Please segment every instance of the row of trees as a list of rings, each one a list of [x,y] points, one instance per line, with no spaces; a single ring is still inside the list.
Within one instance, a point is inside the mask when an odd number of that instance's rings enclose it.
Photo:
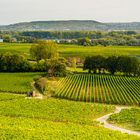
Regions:
[[[28,43],[32,43],[36,42],[37,39],[56,40],[59,40],[59,43],[66,44],[77,44],[86,46],[91,45],[91,46],[98,45],[108,46],[109,45],[121,45],[136,46],[140,46],[140,34],[134,31],[113,31],[109,32],[99,31],[27,31],[25,32],[0,32],[0,38],[4,39],[4,42],[19,42]],[[81,42],[85,41],[84,42],[84,43]]]
[[[27,71],[31,71],[31,66],[30,64],[24,57],[17,54],[13,54],[9,52],[8,52],[4,54],[0,54],[0,72],[20,72]]]
[[[122,38],[133,36],[131,37],[139,38],[140,36],[137,32],[133,31],[112,31],[108,32],[102,31],[24,31],[26,32],[22,32],[19,34],[23,36],[27,36],[34,37],[40,39],[44,38],[49,39],[76,39],[83,38],[87,37],[91,39],[96,39],[108,37],[110,36],[111,37]]]
[[[136,46],[140,46],[140,34],[134,31],[113,31],[109,32],[97,31],[71,31],[65,32],[67,31],[60,32],[56,31],[50,32],[40,31],[42,32],[37,31],[33,31],[31,32],[22,32],[21,34],[24,36],[32,37],[38,39],[60,39],[60,43],[67,44],[77,44],[86,46],[91,45],[91,46],[100,45],[106,46],[111,45],[121,45]]]
[[[9,52],[4,54],[0,54],[0,71],[3,72],[34,72],[32,71],[41,72],[46,72],[51,76],[65,76],[66,74],[66,60],[63,58],[57,56],[59,56],[57,50],[57,44],[51,41],[39,41],[38,44],[32,46],[30,50],[31,56],[34,60],[35,61],[29,61],[22,56],[21,55],[9,53]]]
[[[121,72],[125,75],[132,76],[140,76],[140,61],[139,59],[135,57],[123,56],[113,56],[107,57],[107,58],[99,55],[98,56],[86,57],[85,62],[84,60],[84,65],[83,69],[86,70],[88,70],[90,74],[91,72],[95,73],[99,72],[100,73],[105,73],[103,72],[107,71],[114,75],[116,71],[117,72]]]
[[[17,54],[13,54],[9,52],[2,54],[0,54],[0,72],[46,72],[51,76],[65,76],[66,74],[66,60],[63,58],[59,58],[43,59],[39,60],[38,62],[34,61],[29,61],[22,56]]]

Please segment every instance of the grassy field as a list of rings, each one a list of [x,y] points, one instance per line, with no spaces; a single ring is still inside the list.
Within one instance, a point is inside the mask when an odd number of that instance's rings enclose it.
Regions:
[[[124,128],[136,131],[139,131],[140,133],[140,108],[134,108],[130,109],[123,109],[119,114],[115,114],[111,116],[110,117],[108,121],[113,124],[120,126]]]
[[[136,47],[124,46],[107,46],[109,47],[98,46],[86,47],[74,45],[62,45],[62,47],[60,47],[59,51],[61,55],[65,57],[76,56],[82,57],[82,58],[86,56],[95,55],[102,55],[106,56],[115,55],[125,55],[136,56],[140,56],[140,47]]]
[[[72,75],[68,76],[65,78],[61,79],[58,83],[57,89],[55,95],[57,97],[69,99],[79,101],[93,102],[97,102],[113,104],[135,105],[140,105],[140,89],[139,91],[140,83],[140,78],[128,77],[119,76],[101,75],[80,74],[79,74],[75,74],[77,75]]]
[[[86,56],[93,55],[102,55],[106,56],[113,55],[127,55],[136,56],[140,56],[140,47],[136,47],[122,46],[110,46],[106,47],[100,46],[86,47],[75,45],[59,45],[59,50],[60,56],[69,57],[75,56],[78,57],[82,57],[82,58]],[[28,58],[30,58],[29,50],[32,44],[28,44],[8,43],[0,43],[0,52],[7,52],[7,51],[11,52],[15,52],[23,55]]]
[[[0,43],[0,53],[11,52],[12,53],[16,53],[26,56],[24,57],[29,57],[29,50],[32,44],[28,44],[20,43],[21,44],[17,43]]]
[[[22,139],[35,140],[51,139],[56,140],[80,140],[78,139],[87,140],[94,140],[92,139],[101,140],[139,140],[140,138],[136,136],[124,134],[106,129],[99,125],[95,120],[96,118],[106,114],[114,110],[114,106],[99,104],[88,103],[69,101],[60,99],[46,98],[42,100],[33,99],[31,100],[25,99],[24,95],[17,95],[5,93],[0,93],[0,139],[15,140],[24,140]]]
[[[0,73],[0,91],[2,92],[6,92],[21,93],[26,93],[26,92],[31,90],[31,82],[34,80],[32,79],[40,76],[44,73]]]

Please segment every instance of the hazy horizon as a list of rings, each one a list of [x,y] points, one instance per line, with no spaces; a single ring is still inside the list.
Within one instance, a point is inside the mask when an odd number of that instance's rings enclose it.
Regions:
[[[107,1],[101,0],[89,0],[85,1],[79,0],[57,0],[59,1],[53,0],[35,0],[37,1],[31,0],[0,0],[0,25],[4,25],[17,23],[21,22],[42,21],[47,21],[68,20],[93,20],[101,22],[140,22],[140,17],[139,15],[140,11],[139,4],[140,6],[140,1],[138,0],[105,0]]]

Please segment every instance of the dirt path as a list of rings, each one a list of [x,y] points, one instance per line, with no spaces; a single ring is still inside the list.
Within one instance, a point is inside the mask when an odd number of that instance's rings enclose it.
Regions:
[[[116,106],[116,109],[114,113],[111,113],[97,119],[97,121],[98,121],[103,124],[104,127],[107,128],[114,130],[120,131],[120,132],[124,133],[131,134],[135,135],[140,136],[140,132],[136,132],[136,131],[129,130],[116,126],[113,125],[108,123],[107,120],[112,114],[116,114],[121,112],[122,109],[128,109],[131,107],[122,107]]]

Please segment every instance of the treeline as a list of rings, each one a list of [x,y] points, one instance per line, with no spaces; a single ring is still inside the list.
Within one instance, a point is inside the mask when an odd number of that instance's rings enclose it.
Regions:
[[[37,62],[35,61],[29,61],[22,56],[17,54],[13,54],[9,52],[2,54],[0,54],[0,72],[44,72],[52,74],[52,72],[54,76],[65,76],[66,74],[66,60],[63,58],[57,58],[47,59],[45,60],[43,59]]]
[[[108,58],[99,55],[97,56],[86,57],[85,61],[84,62],[83,70],[88,70],[90,74],[91,73],[105,73],[105,71],[107,71],[114,75],[116,72],[120,72],[124,74],[124,75],[131,76],[140,76],[140,61],[139,59],[135,57],[123,56],[114,56],[106,57]]]
[[[92,45],[91,46],[97,45],[101,45],[105,46],[110,45],[121,45],[136,46],[140,46],[140,34],[134,31],[113,31],[109,32],[97,31],[78,31],[58,32],[52,31],[54,32],[40,31],[33,31],[31,32],[22,32],[21,35],[35,38],[40,39],[59,39],[61,44],[78,44],[79,39],[88,38],[90,39],[90,43],[88,44],[86,42],[83,44],[88,45]]]
[[[52,40],[58,40],[58,43],[67,44],[78,44],[79,39],[87,38],[90,39],[90,43],[87,44],[85,41],[84,45],[92,45],[90,46],[99,45],[107,46],[110,45],[121,45],[136,46],[140,46],[140,33],[138,33],[134,31],[112,31],[108,32],[100,31],[33,31],[15,32],[6,32],[2,31],[4,32],[0,32],[0,38],[4,39],[4,42],[16,42],[31,43],[35,42],[37,39]]]
[[[36,38],[28,36],[23,36],[20,32],[10,31],[0,31],[0,39],[3,39],[3,42],[10,43],[14,43],[18,42],[23,43],[34,43],[36,40]]]

